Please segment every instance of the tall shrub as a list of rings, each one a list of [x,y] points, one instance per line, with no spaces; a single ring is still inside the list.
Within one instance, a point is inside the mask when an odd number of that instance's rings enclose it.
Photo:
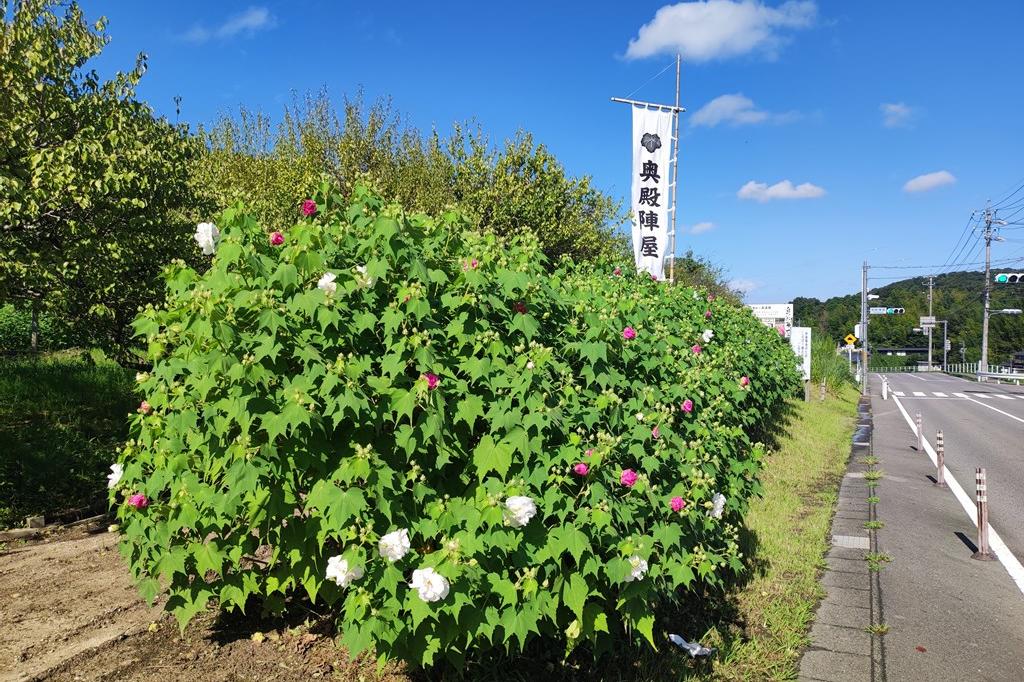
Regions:
[[[737,533],[765,449],[750,436],[769,430],[784,401],[799,384],[790,348],[745,310],[686,287],[670,288],[623,268],[546,264],[536,239],[526,234],[506,242],[477,232],[459,214],[409,215],[359,186],[349,203],[325,187],[305,209],[311,216],[272,236],[240,208],[227,209],[218,222],[222,235],[210,268],[202,275],[178,263],[167,270],[167,307],[146,309],[135,323],[154,363],[152,374],[140,376],[142,398],[111,497],[124,532],[121,547],[145,596],[169,586],[168,605],[183,626],[212,601],[229,610],[258,604],[275,612],[302,598],[333,609],[350,652],[373,648],[382,656],[427,665],[442,657],[456,664],[489,647],[521,648],[537,635],[563,640],[568,650],[584,642],[600,654],[633,639],[662,642],[653,617],[658,605],[698,585],[715,585],[742,566]]]

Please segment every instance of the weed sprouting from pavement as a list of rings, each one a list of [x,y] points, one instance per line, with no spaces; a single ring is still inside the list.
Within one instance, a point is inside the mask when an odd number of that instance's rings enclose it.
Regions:
[[[870,552],[865,554],[865,559],[868,563],[870,572],[879,572],[884,564],[892,561],[892,557],[884,553]]]

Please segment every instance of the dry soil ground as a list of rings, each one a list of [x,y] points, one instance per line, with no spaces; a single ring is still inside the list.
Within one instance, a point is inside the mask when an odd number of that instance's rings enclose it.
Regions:
[[[156,607],[151,608],[139,599],[116,548],[116,535],[102,531],[96,533],[81,529],[71,533],[59,534],[37,544],[10,545],[0,551],[0,682],[39,680],[118,680],[187,680],[191,682],[257,680],[407,680],[397,669],[389,669],[378,679],[373,661],[349,663],[345,654],[334,646],[332,638],[301,622],[291,627],[279,623],[215,622],[212,618],[189,628],[184,637],[179,636],[176,623]]]

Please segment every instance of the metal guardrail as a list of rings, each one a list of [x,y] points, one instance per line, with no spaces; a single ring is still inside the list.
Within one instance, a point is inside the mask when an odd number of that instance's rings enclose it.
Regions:
[[[1009,381],[1014,381],[1016,385],[1020,385],[1020,383],[1024,378],[1024,373],[994,372],[978,372],[974,372],[979,381],[983,381],[987,379],[994,379],[1000,382],[1004,380]]]

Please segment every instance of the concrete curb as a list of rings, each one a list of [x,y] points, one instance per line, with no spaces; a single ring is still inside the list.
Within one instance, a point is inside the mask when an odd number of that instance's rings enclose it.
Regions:
[[[863,396],[858,405],[858,423],[853,437],[847,471],[841,483],[838,501],[830,532],[831,547],[826,555],[827,567],[820,580],[826,595],[818,607],[810,634],[811,643],[800,660],[799,680],[826,682],[861,682],[865,680],[884,680],[882,637],[871,635],[868,628],[881,622],[881,606],[878,572],[870,570],[866,555],[877,550],[875,533],[864,528],[864,522],[875,520],[875,506],[866,501],[874,493],[864,474],[872,468],[862,461],[873,453],[872,437],[873,429],[870,397]]]

